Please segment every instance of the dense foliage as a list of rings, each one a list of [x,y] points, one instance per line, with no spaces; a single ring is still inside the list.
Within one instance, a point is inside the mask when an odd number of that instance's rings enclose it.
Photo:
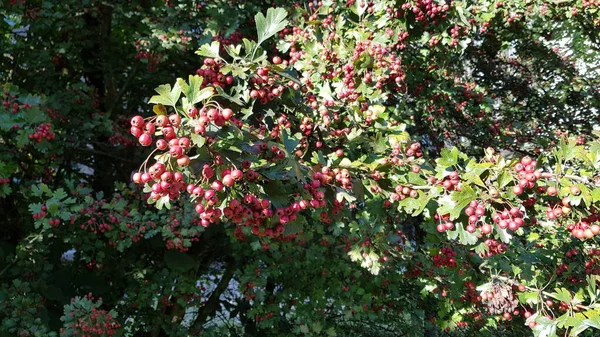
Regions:
[[[598,130],[600,23],[597,1],[362,1],[276,2],[256,1],[46,1],[12,0],[0,6],[2,98],[0,113],[0,204],[3,214],[0,247],[0,334],[24,336],[169,336],[208,335],[416,336],[441,334],[523,336],[594,336],[600,328],[600,248],[597,244],[600,231],[600,143]]]

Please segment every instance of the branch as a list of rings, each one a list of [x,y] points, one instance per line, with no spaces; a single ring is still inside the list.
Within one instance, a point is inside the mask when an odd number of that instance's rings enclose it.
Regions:
[[[221,278],[217,286],[210,296],[205,304],[199,312],[195,322],[193,326],[192,331],[199,329],[204,325],[208,317],[219,309],[220,300],[220,296],[226,289],[234,275],[237,268],[237,264],[235,261],[231,261],[228,265]]]
[[[119,90],[113,99],[111,103],[109,108],[107,110],[108,113],[111,113],[114,109],[117,103],[121,98],[131,83],[133,78],[134,78],[139,68],[139,62],[135,62],[134,66],[122,87]]]
[[[584,177],[580,177],[578,176],[565,174],[563,177],[569,179],[581,182],[581,183],[594,187],[600,187],[600,184],[591,182],[588,178]]]

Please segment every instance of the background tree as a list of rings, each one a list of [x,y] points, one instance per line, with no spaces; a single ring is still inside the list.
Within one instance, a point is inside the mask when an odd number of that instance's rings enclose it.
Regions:
[[[128,335],[132,336],[243,335],[432,335],[448,331],[476,336],[492,331],[504,335],[593,335],[598,326],[596,249],[599,151],[593,130],[598,121],[598,16],[595,2],[464,2],[328,1],[291,4],[263,2],[135,1],[131,2],[15,1],[3,5],[1,75],[5,84],[0,127],[2,209],[6,213],[2,244],[1,331],[21,335]],[[154,149],[145,160],[136,142]]]

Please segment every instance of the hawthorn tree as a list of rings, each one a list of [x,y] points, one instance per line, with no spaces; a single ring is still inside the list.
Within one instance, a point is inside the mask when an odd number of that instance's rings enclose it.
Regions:
[[[37,60],[22,64],[13,61],[34,42],[52,55],[58,37],[27,40],[39,33],[33,28],[4,41],[12,68],[5,77],[22,88],[6,86],[1,145],[8,147],[2,200],[16,206],[8,220],[24,215],[23,204],[34,217],[7,238],[18,245],[9,248],[0,277],[9,280],[0,289],[3,330],[18,335],[131,336],[243,335],[416,336],[446,332],[472,336],[495,333],[510,336],[593,336],[600,327],[598,248],[600,190],[598,125],[598,3],[593,1],[417,2],[313,1],[270,8],[270,3],[149,2],[89,5],[67,34],[91,34],[75,28],[91,25],[93,31],[106,33],[91,44],[67,37],[79,55],[57,74],[66,89],[79,76],[90,86],[76,87],[80,105],[88,98],[89,113],[79,114],[71,102],[72,119],[57,119],[50,103],[66,95],[35,76]],[[123,142],[133,139],[152,150],[134,167],[99,160],[99,151],[119,113],[132,115]],[[84,144],[90,152],[94,176],[89,185],[73,167],[84,160],[71,154],[72,144]],[[46,24],[63,23],[50,13],[68,13],[81,4],[64,2],[39,7]],[[11,34],[31,20],[31,5],[16,1],[28,11],[19,16],[12,6],[5,16]],[[135,60],[145,59],[153,73],[140,75],[137,65],[124,66],[112,49],[129,50]],[[134,185],[117,184],[113,191],[93,181],[109,178],[111,170],[130,175]],[[62,168],[38,179],[58,153],[65,156]],[[183,28],[172,36],[157,32],[156,25]],[[192,35],[195,48],[185,48],[184,37]],[[150,98],[148,85],[157,86]]]

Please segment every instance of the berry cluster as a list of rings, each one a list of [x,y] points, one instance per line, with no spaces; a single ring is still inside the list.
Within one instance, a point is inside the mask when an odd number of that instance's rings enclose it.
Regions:
[[[413,142],[403,150],[402,147],[402,143],[396,143],[391,143],[392,147],[391,156],[389,160],[394,164],[401,166],[405,165],[405,160],[400,157],[403,153],[407,158],[414,157],[420,157],[424,154],[421,149],[421,144],[418,142]]]
[[[447,214],[441,216],[437,214],[435,214],[433,219],[440,221],[436,228],[438,232],[442,233],[448,230],[452,230],[454,227],[454,223],[450,221],[449,222],[450,216],[451,215]]]
[[[253,88],[250,92],[250,97],[253,99],[257,99],[262,105],[272,101],[277,97],[281,96],[285,89],[283,85],[279,83],[281,79],[280,75],[276,74],[272,76],[269,75],[269,69],[265,67],[261,67],[256,70],[254,76],[250,80],[251,87]],[[290,81],[292,88],[295,83]]]
[[[591,275],[600,275],[600,249],[596,249],[592,248],[589,252],[589,257],[590,259],[584,264],[586,274]]]
[[[136,54],[135,59],[138,60],[145,60],[144,63],[145,61],[148,65],[148,70],[153,71],[157,70],[158,65],[166,58],[163,54],[159,53],[153,51],[151,52],[147,50],[141,50]]]
[[[45,123],[38,126],[34,133],[29,135],[28,138],[35,141],[39,143],[41,143],[44,139],[50,141],[54,139],[55,139],[55,133],[51,131],[51,124],[49,123]]]
[[[10,178],[0,178],[0,185],[5,184],[11,183],[9,182],[11,181]]]
[[[599,234],[600,232],[600,226],[596,222],[600,221],[600,214],[594,213],[588,217],[581,219],[578,223],[567,225],[567,230],[574,236],[579,239],[590,239]]]
[[[486,239],[483,243],[487,246],[487,250],[484,254],[479,254],[481,258],[485,257],[489,257],[505,252],[508,248],[506,244],[496,241],[498,240],[492,239]]]
[[[482,300],[482,298],[480,294],[476,291],[476,288],[474,283],[469,281],[464,282],[465,289],[465,293],[464,295],[460,297],[460,301],[464,303],[471,303],[476,304]]]
[[[447,176],[445,176],[443,180],[436,182],[440,185],[441,185],[448,191],[460,190],[459,183],[460,185],[460,181],[458,172],[454,171],[450,172],[449,172]]]
[[[414,2],[408,2],[404,3],[401,7],[402,10],[411,11],[415,16],[415,21],[420,21],[425,23],[430,22],[434,24],[438,22],[440,19],[445,18],[452,2],[449,4],[445,2],[441,3],[437,3],[433,0],[418,0]]]
[[[45,217],[47,213],[47,207],[46,205],[42,205],[41,207],[41,211],[38,213],[33,214],[32,217],[35,220],[41,219]]]
[[[50,226],[54,227],[58,227],[61,223],[61,220],[59,219],[51,219],[48,221]]]
[[[476,231],[476,224],[485,213],[485,204],[481,203],[476,200],[470,202],[469,207],[465,208],[464,213],[469,217],[468,220],[469,223],[466,228],[468,232],[472,233]],[[483,235],[488,233],[483,233],[483,229],[482,231]]]
[[[526,157],[521,158],[520,162],[515,165],[514,169],[516,172],[519,179],[518,184],[514,185],[512,189],[515,195],[521,195],[525,189],[531,189],[535,187],[535,182],[543,176],[541,170],[536,170],[537,162],[527,155]]]
[[[223,88],[232,83],[233,81],[233,77],[229,75],[223,75],[220,70],[220,69],[224,64],[222,60],[217,58],[216,59],[206,58],[203,63],[204,64],[202,68],[196,71],[197,74],[203,77],[203,81],[202,86],[204,87],[210,85],[214,87],[218,86]]]
[[[510,209],[505,209],[500,212],[496,213],[492,216],[492,220],[502,229],[509,229],[515,231],[525,224],[523,212],[519,208],[515,207],[511,207]]]
[[[168,171],[163,163],[157,162],[148,169],[148,172],[143,173],[137,172],[133,175],[133,181],[136,183],[151,183],[151,188],[150,199],[157,200],[167,195],[171,200],[175,200],[179,198],[181,191],[185,190],[186,186],[183,181],[184,177],[182,173],[177,171]],[[181,157],[177,159],[179,164]]]
[[[458,254],[451,248],[449,247],[443,247],[445,248],[441,248],[440,253],[436,255],[433,256],[433,262],[436,267],[448,267],[453,268],[457,266],[457,264],[454,257]]]
[[[89,337],[102,336],[116,336],[121,326],[116,320],[112,313],[98,308],[102,301],[100,297],[95,304],[93,295],[89,294],[82,299],[74,298],[71,301],[71,305],[65,310],[69,317],[66,321],[73,321],[68,325],[68,329],[61,329],[61,336],[85,336]],[[89,302],[84,304],[80,302]]]

